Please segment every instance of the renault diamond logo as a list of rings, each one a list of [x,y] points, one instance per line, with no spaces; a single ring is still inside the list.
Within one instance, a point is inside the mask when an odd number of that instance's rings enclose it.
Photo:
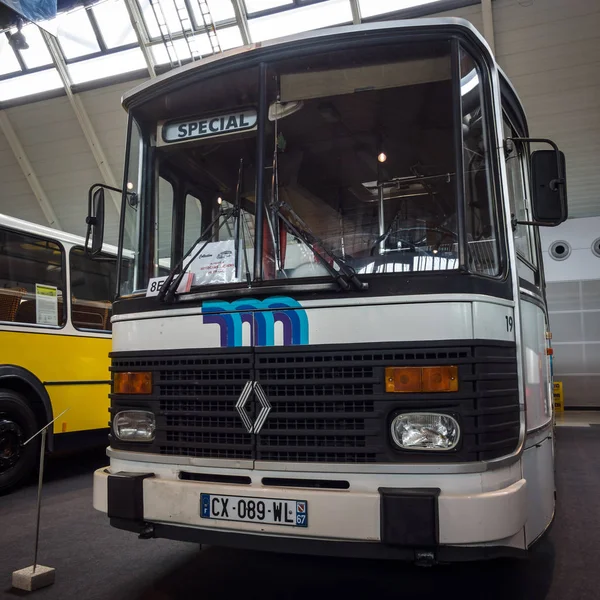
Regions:
[[[240,396],[236,404],[236,408],[249,434],[258,434],[262,428],[272,408],[262,388],[258,382],[248,381],[244,387]],[[245,409],[246,404],[253,390],[260,404],[261,408],[254,424],[252,422]]]

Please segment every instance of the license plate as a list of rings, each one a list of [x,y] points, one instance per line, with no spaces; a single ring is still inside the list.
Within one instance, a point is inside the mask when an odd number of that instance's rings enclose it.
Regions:
[[[207,494],[201,493],[200,516],[206,519],[212,519],[271,524],[296,527],[308,527],[308,506],[305,500],[282,500],[278,499]]]

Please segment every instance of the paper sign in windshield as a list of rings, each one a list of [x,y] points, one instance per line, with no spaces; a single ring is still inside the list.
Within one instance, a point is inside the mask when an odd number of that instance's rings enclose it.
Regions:
[[[36,323],[42,325],[58,326],[58,292],[56,287],[40,284],[36,284]]]
[[[257,123],[257,113],[254,108],[250,108],[204,118],[194,119],[189,119],[182,121],[166,122],[162,127],[162,142],[169,143],[179,142],[202,138],[208,138],[254,129]]]
[[[228,241],[212,242],[207,244],[202,251],[199,256],[195,258],[189,266],[189,271],[194,274],[193,286],[228,283],[237,281],[235,274],[235,247],[233,239]],[[205,244],[203,242],[194,250],[196,251]]]

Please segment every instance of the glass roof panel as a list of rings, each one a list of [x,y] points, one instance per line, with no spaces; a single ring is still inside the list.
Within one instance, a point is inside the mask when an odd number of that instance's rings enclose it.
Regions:
[[[196,60],[203,57],[210,55],[212,51],[208,35],[204,34],[190,35],[187,40],[183,38],[175,39],[169,51],[163,42],[151,46],[152,53],[155,61],[159,65],[171,63],[176,66],[178,60],[182,62],[189,61],[192,57]]]
[[[128,50],[109,54],[99,57],[75,63],[68,65],[68,69],[71,79],[74,84],[78,84],[147,68],[142,51],[138,48]]]
[[[138,42],[123,0],[109,0],[96,5],[92,9],[97,21],[105,43],[108,48],[115,48],[124,45]]]
[[[160,30],[152,7],[149,0],[137,0],[140,7],[145,24],[149,34],[150,38],[154,39],[160,37]]]
[[[252,41],[257,42],[295,34],[306,31],[338,24],[352,22],[352,15],[349,0],[330,0],[319,4],[288,10],[271,15],[249,19],[249,27]]]
[[[33,73],[26,74],[2,81],[0,81],[0,101],[5,101],[57,89],[64,89],[61,78],[55,68],[51,68],[46,70]]]
[[[231,0],[207,0],[208,7],[214,23],[216,23],[230,19],[235,19],[235,14]],[[204,23],[199,6],[198,0],[191,0],[190,3],[197,23],[199,27],[203,27]]]
[[[181,12],[180,12],[175,4],[174,0],[159,0],[154,3],[154,10],[151,5],[150,11],[151,10],[156,13],[159,25],[163,23],[166,27],[165,31],[175,34],[183,31],[184,25],[187,29],[191,29],[191,22],[187,10],[181,1],[178,1],[178,5],[183,5]],[[180,14],[184,16],[183,24],[179,16]]]
[[[168,39],[169,35],[181,34],[183,30],[192,30],[192,24],[190,16],[185,4],[185,0],[156,0],[152,3],[148,0],[138,0],[149,34],[152,39],[157,39],[161,37],[161,31]]]
[[[189,41],[183,38],[179,39],[173,41],[173,47],[178,58],[182,62],[190,60],[192,57],[192,52],[197,53],[198,51],[197,45],[190,39]]]
[[[151,51],[153,56],[154,62],[158,65],[169,64],[171,61],[167,49],[163,43],[158,43],[151,46]]]
[[[38,26],[33,24],[29,24],[22,27],[22,32],[26,39],[29,49],[19,51],[26,65],[29,69],[53,64],[52,59]]]
[[[359,0],[360,11],[362,18],[366,18],[417,6],[438,2],[441,0]]]
[[[8,41],[6,35],[0,33],[0,75],[2,75],[21,71],[20,65],[14,52]]]
[[[237,47],[242,46],[243,42],[240,30],[238,26],[217,29],[217,37],[222,50],[226,50]]]
[[[245,0],[245,3],[248,14],[250,14],[283,6],[293,4],[293,0]]]
[[[64,54],[67,59],[75,58],[96,52],[100,50],[97,39],[88,17],[86,9],[79,9],[72,12],[63,14],[57,17],[58,23],[57,29],[59,42]]]
[[[208,35],[205,33],[194,36],[190,41],[198,52],[199,52],[200,56],[205,57],[213,53],[211,44]]]

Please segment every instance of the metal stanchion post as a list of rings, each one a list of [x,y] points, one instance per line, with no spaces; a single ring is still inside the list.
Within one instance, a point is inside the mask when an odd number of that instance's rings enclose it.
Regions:
[[[37,498],[37,508],[36,529],[33,566],[33,573],[35,573],[37,564],[39,541],[40,519],[41,510],[42,488],[44,472],[47,429],[45,427],[42,431],[41,438],[40,459]]]
[[[55,579],[55,568],[38,565],[38,557],[40,526],[42,492],[44,472],[47,431],[50,426],[58,419],[66,413],[68,408],[25,442],[24,446],[41,434],[39,473],[38,482],[36,524],[34,554],[33,565],[12,573],[12,587],[18,589],[27,591],[31,591],[54,584]]]

